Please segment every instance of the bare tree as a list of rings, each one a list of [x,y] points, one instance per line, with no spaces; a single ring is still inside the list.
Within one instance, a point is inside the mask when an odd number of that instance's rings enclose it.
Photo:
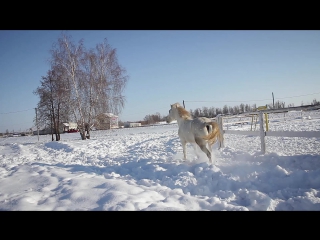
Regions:
[[[279,101],[279,100],[275,102],[275,109],[278,109],[285,108],[285,102]]]
[[[117,115],[121,112],[124,105],[125,98],[122,94],[127,82],[128,76],[125,75],[125,69],[120,66],[117,61],[116,50],[111,48],[106,39],[102,44],[98,44],[95,48],[87,52],[83,45],[83,40],[80,40],[78,44],[73,43],[70,36],[62,35],[58,42],[54,44],[51,51],[52,57],[51,62],[53,66],[57,66],[62,69],[64,74],[63,78],[68,89],[68,107],[73,119],[77,122],[81,137],[84,140],[90,137],[89,130],[94,117],[105,112],[111,112]]]
[[[157,111],[157,113],[150,115],[146,115],[144,119],[144,121],[145,121],[149,124],[153,124],[157,122],[160,122],[161,118],[160,112],[159,114]]]
[[[242,102],[239,107],[239,112],[244,113],[245,111],[245,106]]]
[[[50,100],[49,98],[50,94],[50,90],[48,90],[46,84],[45,85],[46,78],[44,77],[42,77],[41,86],[39,87],[33,92],[34,94],[39,96],[40,100],[37,105],[37,116],[38,126],[47,126],[47,122],[50,121],[51,121],[51,113]]]
[[[66,101],[66,96],[69,96],[63,83],[63,74],[57,66],[52,66],[51,70],[47,71],[47,76],[42,77],[41,86],[36,89],[33,93],[39,96],[40,100],[38,104],[38,120],[42,125],[51,129],[52,139],[54,141],[53,134],[55,134],[56,141],[60,141],[60,133],[59,126],[61,114],[65,116],[65,111],[63,111],[63,105]]]
[[[222,109],[220,108],[216,108],[216,115],[222,114]]]
[[[229,106],[225,105],[223,107],[222,113],[223,111],[223,114],[228,114],[229,110],[228,112],[228,107]]]
[[[91,50],[85,54],[84,68],[87,81],[86,80],[85,96],[90,101],[86,101],[88,105],[86,114],[91,115],[97,115],[104,112],[111,112],[117,115],[121,112],[124,106],[125,98],[122,94],[127,82],[128,76],[125,75],[126,71],[118,63],[116,55],[116,50],[111,48],[106,39],[105,38],[103,44],[98,44],[95,49]]]
[[[82,81],[81,77],[83,76],[81,68],[81,60],[83,59],[84,53],[83,40],[79,41],[77,45],[72,42],[70,37],[63,34],[61,38],[58,39],[58,42],[54,44],[51,50],[52,58],[52,65],[61,67],[64,71],[67,84],[70,88],[69,91],[70,95],[69,102],[70,107],[76,122],[80,125],[80,134],[82,139],[86,139],[85,134],[85,121],[82,106],[82,102],[83,100],[81,90],[82,85]]]
[[[290,103],[289,105],[288,103],[288,107],[294,107],[294,103]]]
[[[200,108],[196,108],[194,112],[194,117],[200,117],[201,115],[201,109]]]
[[[99,68],[99,80],[103,87],[103,88],[99,87],[100,95],[104,96],[105,98],[101,100],[106,100],[108,104],[107,108],[111,112],[117,115],[121,112],[124,106],[125,98],[122,94],[126,85],[128,77],[125,70],[118,62],[116,51],[116,49],[112,49],[105,38],[103,44],[96,45],[96,54],[99,58],[98,64]]]
[[[209,116],[210,118],[214,118],[216,115],[216,109],[214,107],[210,107],[209,110]]]
[[[202,115],[205,117],[209,117],[209,112],[208,107],[203,106],[202,109]]]
[[[240,112],[239,106],[234,106],[233,109],[234,114],[239,114]]]
[[[268,105],[267,103],[267,108],[272,109],[273,109],[273,103],[269,103]]]
[[[320,105],[320,102],[315,99],[313,99],[313,102],[312,100],[311,105]]]
[[[228,110],[231,115],[235,114],[234,113],[234,108],[232,107],[228,107]]]

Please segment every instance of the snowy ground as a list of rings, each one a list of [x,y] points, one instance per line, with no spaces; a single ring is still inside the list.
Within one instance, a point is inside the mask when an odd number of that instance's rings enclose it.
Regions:
[[[201,158],[197,158],[192,145],[187,145],[187,161],[182,161],[182,149],[177,133],[178,128],[177,124],[91,132],[91,139],[82,141],[78,132],[62,134],[59,142],[51,141],[51,136],[34,136],[0,138],[0,211],[27,210],[154,210],[228,210],[243,211],[268,210],[275,211],[320,210],[320,138],[274,137],[266,137],[266,155],[261,154],[260,138],[255,136],[225,134],[225,148],[218,150],[216,144],[213,148],[214,164],[210,165],[205,155],[198,149]],[[312,131],[320,131],[319,113],[309,118],[297,115],[289,120],[270,118],[269,130]],[[250,130],[251,124],[241,125],[231,124],[228,129]]]

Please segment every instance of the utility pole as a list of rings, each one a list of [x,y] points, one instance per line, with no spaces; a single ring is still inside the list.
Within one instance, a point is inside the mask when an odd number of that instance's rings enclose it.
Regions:
[[[185,109],[185,104],[183,99],[183,105]]]
[[[36,118],[36,124],[37,128],[38,140],[39,142],[39,130],[38,123],[37,112],[37,108],[35,108]]]
[[[274,95],[272,91],[273,103],[273,110],[274,108]]]

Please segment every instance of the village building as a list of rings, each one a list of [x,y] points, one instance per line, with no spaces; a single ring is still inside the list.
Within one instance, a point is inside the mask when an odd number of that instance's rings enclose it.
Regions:
[[[117,116],[112,113],[102,113],[98,115],[97,115],[95,119],[95,123],[94,125],[97,130],[103,130],[110,129],[119,128],[118,121],[118,116]]]
[[[59,129],[63,132],[77,132],[77,123],[73,122],[66,122],[61,124],[62,128],[62,130],[61,128]]]
[[[124,123],[124,125],[125,128],[137,127],[141,127],[141,123],[139,122],[128,122]]]

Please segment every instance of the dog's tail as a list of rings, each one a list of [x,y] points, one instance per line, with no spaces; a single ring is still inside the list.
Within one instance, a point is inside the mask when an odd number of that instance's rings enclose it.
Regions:
[[[220,130],[218,123],[214,122],[209,122],[211,123],[206,123],[206,125],[205,125],[208,132],[208,135],[204,136],[203,139],[208,141],[209,145],[212,146],[218,139],[219,141],[219,149],[220,149],[222,145],[223,137]]]

